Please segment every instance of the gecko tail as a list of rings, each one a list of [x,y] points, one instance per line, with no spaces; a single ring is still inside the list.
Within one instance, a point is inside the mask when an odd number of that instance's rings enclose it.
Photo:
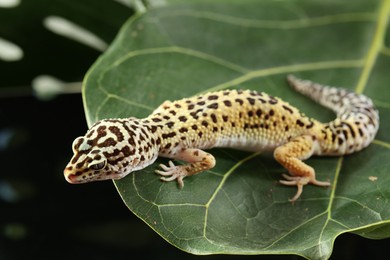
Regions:
[[[317,83],[311,81],[298,78],[293,75],[288,75],[287,80],[291,87],[296,91],[310,98],[320,104],[330,109],[335,112],[338,116],[348,111],[351,105],[351,101],[358,101],[355,99],[359,99],[359,95],[356,94],[345,89],[328,86]],[[371,100],[364,100],[371,102],[372,105]]]
[[[292,75],[288,75],[287,80],[293,89],[309,97],[318,103],[334,111],[337,115],[336,119],[324,125],[330,129],[334,136],[338,136],[342,139],[341,143],[345,144],[348,140],[353,142],[356,144],[351,148],[345,149],[346,153],[357,151],[365,147],[374,139],[379,127],[379,112],[375,107],[371,99],[364,95],[352,92],[345,89],[322,85],[308,80],[299,79]]]
[[[374,109],[374,105],[371,99],[363,95],[352,92],[346,89],[323,85],[318,83],[313,82],[309,80],[300,79],[292,75],[288,75],[287,79],[292,88],[298,92],[307,96],[321,105],[330,109],[336,113],[339,118],[344,114],[354,112],[361,112],[366,113],[362,110],[370,110]]]

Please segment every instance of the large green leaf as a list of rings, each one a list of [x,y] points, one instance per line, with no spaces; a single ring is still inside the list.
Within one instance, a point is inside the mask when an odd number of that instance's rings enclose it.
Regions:
[[[373,144],[359,153],[344,157],[312,157],[307,162],[314,167],[320,180],[331,179],[331,188],[306,187],[300,199],[293,205],[287,200],[296,192],[295,188],[279,185],[278,180],[285,171],[269,154],[251,153],[225,149],[215,149],[210,152],[217,158],[217,166],[210,171],[185,179],[185,187],[180,191],[175,183],[162,183],[154,172],[158,164],[168,160],[160,159],[154,165],[115,182],[118,191],[129,209],[169,242],[181,249],[196,254],[230,253],[235,254],[296,254],[315,259],[325,259],[330,256],[335,238],[345,232],[353,232],[368,238],[389,238],[390,204],[389,145],[390,93],[387,86],[390,79],[390,40],[388,24],[390,1],[322,1],[231,1],[226,2],[174,4],[150,9],[133,17],[125,24],[111,47],[95,64],[85,79],[84,90],[84,101],[88,123],[107,117],[144,117],[166,99],[177,99],[212,90],[231,88],[254,89],[264,91],[297,105],[306,114],[323,121],[333,120],[334,114],[293,91],[285,83],[286,74],[291,73],[323,83],[345,87],[368,95],[374,100],[380,111],[382,125]]]

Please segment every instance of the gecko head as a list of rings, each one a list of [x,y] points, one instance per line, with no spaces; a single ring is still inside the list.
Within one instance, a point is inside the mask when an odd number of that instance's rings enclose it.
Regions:
[[[85,136],[82,136],[75,139],[72,145],[74,155],[64,170],[65,179],[70,183],[74,184],[90,182],[100,180],[115,179],[119,179],[125,176],[131,172],[145,167],[141,159],[145,159],[145,156],[140,157],[137,152],[139,148],[137,143],[129,141],[136,137],[130,135],[139,135],[138,131],[129,131],[130,129],[124,125],[125,120],[113,119],[103,120],[98,122],[89,129]]]

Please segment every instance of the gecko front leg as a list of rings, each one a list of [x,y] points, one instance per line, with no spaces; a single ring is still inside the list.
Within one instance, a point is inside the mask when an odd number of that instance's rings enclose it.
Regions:
[[[168,165],[160,164],[161,170],[155,170],[156,173],[164,177],[159,178],[164,181],[172,181],[176,179],[181,189],[184,185],[183,178],[187,177],[212,168],[215,166],[215,158],[210,154],[199,149],[191,148],[183,148],[178,152],[172,155],[172,153],[167,157],[188,162],[188,164],[176,166],[171,160]]]
[[[299,198],[303,190],[303,186],[310,183],[319,186],[330,186],[329,182],[318,181],[315,176],[315,172],[313,168],[301,161],[309,158],[313,153],[318,146],[317,142],[312,136],[308,135],[302,135],[304,136],[299,136],[293,139],[289,142],[275,149],[274,154],[275,159],[282,165],[287,169],[290,174],[291,175],[283,174],[283,177],[287,180],[279,180],[282,185],[297,186],[298,189],[295,195],[290,201],[294,202]]]

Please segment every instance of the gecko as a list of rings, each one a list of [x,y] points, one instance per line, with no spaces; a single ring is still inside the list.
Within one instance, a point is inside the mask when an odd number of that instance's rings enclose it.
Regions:
[[[265,93],[252,90],[225,89],[175,101],[165,101],[146,118],[139,119],[135,117],[99,120],[83,136],[76,138],[72,144],[73,156],[63,172],[67,181],[74,184],[109,179],[120,179],[132,172],[140,170],[152,164],[159,156],[184,162],[176,166],[171,160],[166,164],[160,164],[160,169],[155,171],[163,181],[177,181],[180,188],[184,186],[183,178],[214,168],[216,161],[214,156],[205,150],[217,147],[240,149],[253,152],[262,151],[272,151],[275,159],[289,172],[282,175],[284,179],[279,181],[282,185],[297,186],[297,191],[290,201],[295,201],[301,196],[304,185],[330,186],[330,182],[317,180],[314,169],[303,161],[313,156],[341,156],[360,151],[371,143],[379,129],[379,114],[371,99],[364,95],[355,93],[345,89],[328,86],[288,75],[287,80],[293,89],[309,97],[321,105],[334,111],[337,116],[332,122],[322,123],[305,115],[296,108],[283,100]]]

